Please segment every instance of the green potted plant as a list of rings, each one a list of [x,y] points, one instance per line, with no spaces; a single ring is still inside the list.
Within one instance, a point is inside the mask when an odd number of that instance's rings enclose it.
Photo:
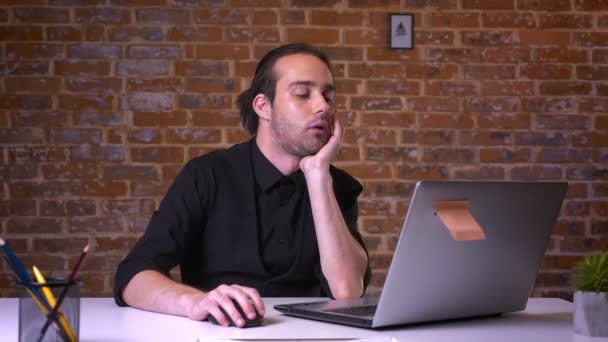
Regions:
[[[576,265],[575,270],[575,286],[576,290],[574,294],[574,327],[575,333],[588,336],[599,337],[608,337],[608,252],[603,252],[597,254],[589,255]]]

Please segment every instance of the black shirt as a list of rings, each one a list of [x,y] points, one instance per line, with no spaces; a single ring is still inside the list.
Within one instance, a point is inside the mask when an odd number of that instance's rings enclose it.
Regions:
[[[282,274],[288,271],[295,257],[294,249],[295,245],[295,232],[300,229],[304,219],[308,198],[306,183],[303,173],[299,170],[288,176],[284,176],[263,154],[255,142],[250,144],[255,184],[256,210],[258,220],[259,238],[258,242],[262,253],[262,260],[267,270],[274,275]]]
[[[215,151],[191,160],[178,175],[151,219],[146,231],[117,269],[114,287],[114,297],[118,305],[126,305],[121,296],[122,290],[134,275],[144,270],[156,270],[168,276],[171,268],[179,264],[184,284],[209,291],[221,284],[237,284],[256,288],[262,296],[331,296],[331,291],[321,271],[318,247],[304,174],[299,170],[285,177],[264,157],[253,139],[225,150]],[[351,234],[364,246],[356,227],[357,215],[357,198],[362,190],[360,183],[343,171],[331,166],[330,171],[333,181],[334,193]],[[369,283],[370,271],[368,263],[364,284]]]

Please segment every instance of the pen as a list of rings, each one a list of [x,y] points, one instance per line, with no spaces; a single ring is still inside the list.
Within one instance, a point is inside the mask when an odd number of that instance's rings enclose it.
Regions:
[[[66,320],[61,311],[57,308],[57,312],[61,325],[67,334],[70,341],[77,341],[69,325]],[[42,291],[46,298],[49,304],[53,309],[57,307],[55,297],[49,287],[43,285]],[[47,283],[44,277],[37,267],[33,266],[34,275],[39,283]],[[40,341],[43,336],[41,336]],[[48,315],[47,320],[48,322]]]

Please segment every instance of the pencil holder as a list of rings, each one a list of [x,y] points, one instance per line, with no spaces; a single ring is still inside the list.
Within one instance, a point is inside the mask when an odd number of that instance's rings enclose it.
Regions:
[[[48,342],[53,341],[79,341],[80,305],[80,285],[78,281],[69,282],[64,279],[47,279],[47,282],[43,284],[37,282],[25,283],[17,283],[20,289],[19,308],[19,342],[43,341]],[[40,338],[42,329],[51,313],[52,307],[48,306],[49,289],[55,301],[59,299],[61,294],[67,287],[67,291],[59,309],[59,311],[51,321],[49,326],[42,340]]]

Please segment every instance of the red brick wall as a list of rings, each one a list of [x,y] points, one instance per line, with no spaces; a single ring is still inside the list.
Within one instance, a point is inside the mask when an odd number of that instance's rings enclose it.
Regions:
[[[600,0],[45,0],[4,0],[0,2],[1,87],[0,110],[0,232],[28,266],[35,264],[48,274],[66,275],[86,242],[93,247],[83,272],[85,295],[110,295],[114,268],[147,225],[147,221],[175,174],[187,160],[204,152],[233,144],[248,137],[239,127],[234,104],[236,95],[248,85],[257,60],[270,48],[286,42],[306,41],[321,46],[333,57],[339,94],[336,102],[348,126],[339,163],[364,183],[365,191],[360,201],[360,227],[369,246],[374,273],[372,293],[381,286],[416,179],[567,180],[571,185],[533,294],[568,296],[571,290],[571,267],[583,254],[608,248],[608,2]],[[415,50],[388,50],[388,12],[415,13]],[[2,262],[0,273],[0,295],[13,295],[13,277]]]

